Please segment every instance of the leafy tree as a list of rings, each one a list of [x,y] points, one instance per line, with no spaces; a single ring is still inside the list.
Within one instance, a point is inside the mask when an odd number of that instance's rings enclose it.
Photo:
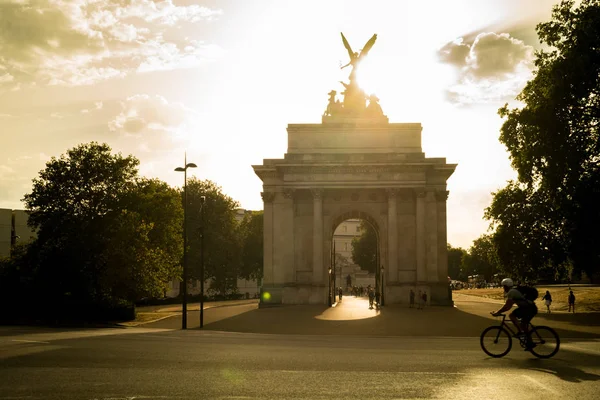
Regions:
[[[486,216],[499,215],[503,223],[498,225],[492,237],[497,253],[500,270],[506,275],[522,281],[536,279],[542,275],[553,275],[561,269],[565,259],[565,253],[559,237],[553,227],[551,218],[553,211],[544,200],[539,198],[542,193],[527,188],[511,181],[505,188],[496,192],[492,203],[486,211]]]
[[[239,204],[230,197],[224,194],[221,187],[209,180],[202,181],[192,177],[187,183],[188,211],[188,259],[192,278],[200,279],[201,254],[200,237],[203,228],[204,236],[204,253],[205,279],[211,279],[211,291],[224,295],[237,293],[237,279],[240,274],[242,262],[241,258],[242,246],[235,219],[235,214]],[[206,197],[203,204],[201,200],[202,196]]]
[[[145,282],[138,287],[146,287],[141,293],[151,293],[152,297],[161,297],[169,282],[181,276],[181,260],[183,252],[182,233],[183,209],[180,199],[180,194],[178,190],[157,179],[138,178],[132,190],[124,197],[122,207],[132,213],[136,213],[139,221],[131,226],[137,226],[140,230],[145,224],[146,240],[142,248],[148,249],[144,255],[153,257],[154,263],[147,263],[144,275]]]
[[[448,264],[448,274],[452,279],[466,282],[467,276],[461,268],[463,259],[466,256],[467,252],[463,249],[459,247],[457,248],[452,247],[450,244],[447,244]]]
[[[180,235],[177,231],[181,225],[181,206],[178,202],[178,193],[160,182],[136,179],[138,160],[131,156],[113,155],[108,145],[93,142],[75,147],[59,158],[52,158],[34,181],[31,193],[25,195],[24,200],[30,213],[29,224],[38,230],[38,238],[30,249],[35,269],[35,279],[40,288],[39,295],[50,303],[61,302],[70,306],[85,304],[115,304],[125,301],[132,302],[142,297],[160,294],[169,279],[177,275],[181,249]]]
[[[376,255],[378,243],[377,240],[377,235],[375,229],[368,223],[362,220],[360,226],[361,235],[357,237],[353,238],[351,245],[352,245],[352,257],[355,263],[359,265],[361,269],[366,270],[372,273],[376,272],[377,268],[377,262]]]
[[[245,215],[238,228],[238,230],[242,244],[242,257],[240,273],[240,277],[249,280],[253,279],[257,280],[263,278],[263,211],[254,211]]]
[[[540,39],[549,49],[536,52],[536,69],[534,77],[517,97],[525,106],[511,110],[506,105],[499,110],[500,116],[506,119],[501,129],[500,140],[508,148],[513,166],[518,173],[518,182],[510,182],[508,187],[494,194],[494,200],[486,215],[497,229],[498,234],[494,236],[505,264],[506,260],[519,264],[518,269],[523,274],[536,272],[540,265],[557,267],[567,262],[573,264],[574,269],[584,271],[592,278],[600,269],[600,232],[597,228],[600,223],[600,152],[599,124],[600,120],[600,20],[600,0],[582,0],[577,9],[574,1],[563,1],[554,7],[551,21],[539,24],[536,29]],[[514,226],[519,207],[531,213],[520,212],[527,220]],[[523,245],[528,251],[524,253],[517,247],[511,249],[519,240],[518,233],[522,235]],[[536,246],[542,250],[533,251]]]
[[[474,241],[468,252],[463,256],[461,267],[465,273],[465,275],[483,275],[488,282],[492,281],[492,278],[494,274],[498,273],[499,267],[499,262],[495,245],[492,239],[491,235],[483,235]]]

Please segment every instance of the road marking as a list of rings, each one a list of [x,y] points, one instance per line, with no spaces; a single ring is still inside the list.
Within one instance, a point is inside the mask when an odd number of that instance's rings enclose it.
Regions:
[[[51,342],[43,341],[29,340],[17,339],[13,339],[10,341],[16,342],[33,343],[39,343],[48,344]]]
[[[535,379],[530,376],[523,374],[522,376],[526,378],[536,385],[543,389],[544,389],[556,395],[559,395],[560,393],[552,389],[541,383]]]

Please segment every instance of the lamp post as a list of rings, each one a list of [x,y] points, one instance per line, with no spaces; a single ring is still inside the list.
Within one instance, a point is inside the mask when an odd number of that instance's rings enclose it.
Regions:
[[[333,261],[332,265],[333,271],[332,270],[333,276],[333,298],[335,299],[336,296],[335,293],[337,289],[336,280],[337,276],[336,269],[337,268],[336,263],[336,255],[335,240],[334,238],[333,245]]]
[[[198,166],[193,163],[187,163],[187,156],[185,153],[184,162],[185,167],[177,167],[174,171],[180,172],[184,172],[184,210],[183,233],[183,242],[184,250],[183,259],[183,289],[182,312],[182,329],[187,329],[187,286],[188,282],[187,259],[187,196],[187,168],[195,168]]]
[[[200,197],[201,207],[200,209],[201,213],[201,223],[200,248],[201,252],[200,265],[200,284],[201,288],[200,301],[200,328],[203,328],[203,315],[204,293],[204,240],[204,226],[205,222],[204,215],[204,207],[206,199],[205,195]]]
[[[329,275],[329,280],[328,278],[329,284],[328,302],[328,304],[329,308],[330,307],[332,306],[331,289],[331,278],[332,268],[330,267],[328,271]]]
[[[385,304],[385,299],[384,292],[385,294],[384,276],[385,276],[384,271],[384,267],[385,266],[381,265],[381,273],[380,271],[381,279],[381,305],[384,306]]]

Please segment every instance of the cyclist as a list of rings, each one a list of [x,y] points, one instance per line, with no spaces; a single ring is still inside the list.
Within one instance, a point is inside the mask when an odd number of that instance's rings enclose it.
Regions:
[[[520,338],[525,337],[527,341],[525,350],[528,350],[536,346],[528,335],[529,324],[532,319],[537,313],[537,307],[534,302],[527,300],[523,294],[520,291],[513,287],[514,284],[511,278],[506,278],[501,281],[501,286],[503,287],[506,299],[506,302],[502,308],[495,312],[492,312],[492,315],[497,316],[502,313],[510,310],[515,303],[518,308],[513,311],[509,316],[511,320],[516,327],[518,331],[516,336]]]

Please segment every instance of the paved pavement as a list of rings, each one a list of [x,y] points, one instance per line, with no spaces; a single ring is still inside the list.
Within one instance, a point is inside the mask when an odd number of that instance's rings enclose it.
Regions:
[[[282,335],[145,328],[72,330],[8,327],[0,327],[0,400],[75,399],[117,400],[134,399],[277,399],[359,399],[363,400],[410,399],[475,399],[546,400],[575,398],[579,400],[596,399],[600,380],[600,340],[566,339],[559,353],[551,360],[536,360],[530,354],[516,348],[503,359],[491,359],[481,351],[477,337],[396,337],[333,335]],[[362,311],[356,310],[354,316],[359,318]]]
[[[254,333],[312,335],[406,336],[470,337],[478,336],[487,327],[500,321],[488,313],[501,307],[501,302],[468,295],[454,294],[455,307],[427,307],[423,310],[409,308],[405,305],[387,305],[378,310],[369,310],[367,298],[356,298],[352,296],[346,296],[334,307],[310,305],[297,305],[258,309],[258,304],[251,304],[207,310],[204,314],[205,330]],[[548,315],[540,313],[533,322],[538,325],[548,325],[556,329],[561,337],[586,338],[600,338],[600,314],[577,314],[555,313]],[[181,315],[176,316],[143,326],[168,329],[181,329]],[[188,312],[188,328],[193,329],[199,328],[199,312]]]

